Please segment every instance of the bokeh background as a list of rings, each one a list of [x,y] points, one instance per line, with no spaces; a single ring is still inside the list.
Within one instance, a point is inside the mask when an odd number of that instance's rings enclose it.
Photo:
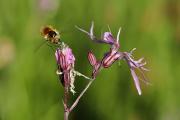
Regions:
[[[54,53],[51,48],[46,45],[42,46],[37,52],[33,51],[44,41],[40,34],[40,28],[44,25],[52,25],[62,32],[62,40],[68,44],[72,48],[76,58],[76,69],[90,77],[92,69],[87,60],[87,51],[92,50],[99,60],[110,47],[105,45],[96,44],[90,41],[88,37],[83,33],[74,28],[74,24],[83,27],[81,28],[89,29],[92,19],[95,23],[95,30],[96,35],[101,36],[101,31],[108,31],[107,25],[109,25],[115,36],[119,27],[122,27],[120,39],[121,47],[121,51],[129,51],[134,47],[138,48],[134,54],[135,58],[139,58],[144,56],[148,64],[147,67],[151,70],[147,75],[152,85],[150,86],[141,83],[143,93],[142,96],[138,96],[128,66],[123,60],[120,66],[116,62],[111,68],[102,70],[97,79],[89,89],[76,108],[70,115],[70,120],[180,120],[180,61],[180,0],[138,0],[134,1],[126,0],[10,0],[0,0],[0,120],[63,120],[63,107],[61,101],[63,94],[63,90],[61,85],[55,72],[57,68]],[[75,85],[77,93],[72,99],[74,99],[83,88],[87,82],[84,78],[77,77]]]

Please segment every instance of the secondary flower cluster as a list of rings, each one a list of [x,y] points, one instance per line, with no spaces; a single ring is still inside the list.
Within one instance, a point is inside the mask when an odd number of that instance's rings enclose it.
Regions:
[[[141,91],[139,80],[139,78],[136,73],[135,70],[138,70],[141,74],[143,77],[143,82],[144,80],[147,84],[146,79],[146,78],[144,74],[144,71],[149,71],[143,66],[146,65],[146,62],[143,62],[143,58],[141,58],[138,60],[134,60],[134,58],[132,55],[132,54],[135,49],[135,47],[132,51],[128,52],[123,52],[119,51],[120,46],[119,41],[119,39],[121,28],[119,30],[116,38],[114,38],[111,32],[105,32],[102,39],[97,39],[93,32],[94,26],[93,21],[92,24],[89,32],[88,32],[83,29],[76,26],[76,28],[85,33],[89,36],[91,40],[97,43],[102,43],[110,45],[110,47],[109,51],[106,52],[101,60],[97,60],[94,54],[91,52],[88,53],[88,59],[90,63],[93,67],[92,78],[96,78],[97,75],[101,68],[107,68],[109,67],[116,61],[124,59],[127,63],[129,66],[131,73],[132,76],[134,80],[135,85],[139,95],[141,95],[142,92]]]

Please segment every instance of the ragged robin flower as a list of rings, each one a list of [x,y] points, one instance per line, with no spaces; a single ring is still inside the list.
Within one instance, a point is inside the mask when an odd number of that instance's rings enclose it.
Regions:
[[[71,47],[70,49],[68,45],[67,45],[62,42],[62,43],[58,49],[56,50],[55,55],[58,67],[58,69],[57,74],[60,75],[61,82],[63,86],[69,88],[70,90],[73,94],[75,93],[74,88],[75,88],[74,84],[75,78],[76,75],[84,77],[86,79],[91,79],[87,77],[74,69],[75,59],[74,54],[72,52]]]
[[[143,66],[147,63],[145,61],[143,64],[143,58],[140,59],[136,61],[132,55],[132,53],[135,49],[129,52],[123,52],[119,51],[120,46],[119,41],[119,39],[121,28],[119,30],[116,38],[114,38],[111,32],[105,32],[103,36],[103,38],[99,39],[94,35],[94,30],[93,32],[94,27],[94,23],[92,21],[92,24],[89,32],[88,32],[81,28],[76,26],[76,28],[85,33],[89,36],[91,40],[97,43],[102,43],[110,45],[110,48],[108,52],[106,52],[101,60],[97,60],[95,56],[92,52],[89,52],[88,57],[90,63],[93,67],[92,77],[95,78],[96,78],[97,74],[100,70],[102,68],[109,68],[115,61],[124,59],[127,62],[131,72],[131,74],[134,80],[135,86],[137,90],[139,95],[141,95],[142,94],[139,81],[140,78],[137,75],[135,71],[136,70],[138,70],[141,74],[143,77],[143,82],[144,80],[147,84],[146,79],[144,72],[145,71],[149,71]]]
[[[68,87],[66,88],[70,88],[71,92],[74,93],[75,93],[74,88],[74,77],[75,77],[73,73],[74,68],[75,58],[73,54],[71,49],[67,46],[65,45],[60,49],[59,47],[56,51],[55,54],[58,67],[58,73],[62,75],[60,75],[62,85]]]

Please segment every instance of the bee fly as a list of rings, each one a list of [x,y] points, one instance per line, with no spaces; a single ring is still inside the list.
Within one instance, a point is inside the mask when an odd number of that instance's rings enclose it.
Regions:
[[[60,42],[60,35],[58,31],[51,26],[46,26],[42,28],[41,33],[44,38],[45,39],[49,42],[55,44],[59,44]]]
[[[60,44],[61,43],[60,38],[60,33],[55,29],[51,26],[44,26],[43,28],[42,26],[41,33],[41,34],[46,41],[45,41],[41,44],[35,49],[35,53],[42,45],[44,45],[46,42],[47,44],[51,49],[52,47],[53,52],[54,50],[53,46],[54,48],[55,46]]]

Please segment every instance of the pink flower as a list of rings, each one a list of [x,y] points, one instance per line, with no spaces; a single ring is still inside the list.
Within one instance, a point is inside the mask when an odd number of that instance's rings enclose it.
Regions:
[[[146,65],[146,62],[143,63],[142,60],[143,60],[142,58],[138,60],[137,61],[133,59],[132,52],[136,49],[134,49],[130,52],[120,52],[119,49],[120,48],[119,39],[121,28],[119,30],[117,34],[116,40],[113,36],[111,32],[105,32],[103,38],[99,39],[97,39],[93,33],[94,24],[92,23],[90,30],[90,32],[88,32],[76,26],[76,28],[85,33],[90,37],[92,41],[99,43],[109,44],[111,46],[108,52],[106,52],[103,58],[98,62],[97,62],[96,58],[93,53],[89,53],[88,56],[88,60],[89,58],[90,63],[93,67],[93,74],[92,72],[93,78],[95,78],[101,67],[106,68],[110,67],[112,64],[118,60],[120,60],[125,59],[127,62],[129,66],[131,73],[132,76],[137,90],[139,95],[141,95],[142,92],[141,91],[139,80],[139,78],[136,73],[135,70],[138,70],[141,74],[143,77],[143,79],[147,84],[146,79],[146,78],[144,74],[144,71],[148,71],[145,67],[144,69],[144,65]]]
[[[61,47],[57,49],[55,53],[56,61],[57,61],[58,69],[56,72],[60,79],[62,84],[67,91],[69,90],[74,94],[76,93],[74,89],[75,89],[75,84],[74,86],[75,78],[76,76],[80,76],[86,78],[84,79],[92,80],[92,79],[79,72],[74,69],[75,62],[75,58],[73,54],[71,49],[64,43],[62,42],[60,46]]]
[[[71,49],[68,47],[64,47],[66,48],[61,49],[63,50],[57,49],[55,53],[57,63],[61,68],[63,71],[69,70],[73,68],[74,66],[75,58],[73,54]]]

